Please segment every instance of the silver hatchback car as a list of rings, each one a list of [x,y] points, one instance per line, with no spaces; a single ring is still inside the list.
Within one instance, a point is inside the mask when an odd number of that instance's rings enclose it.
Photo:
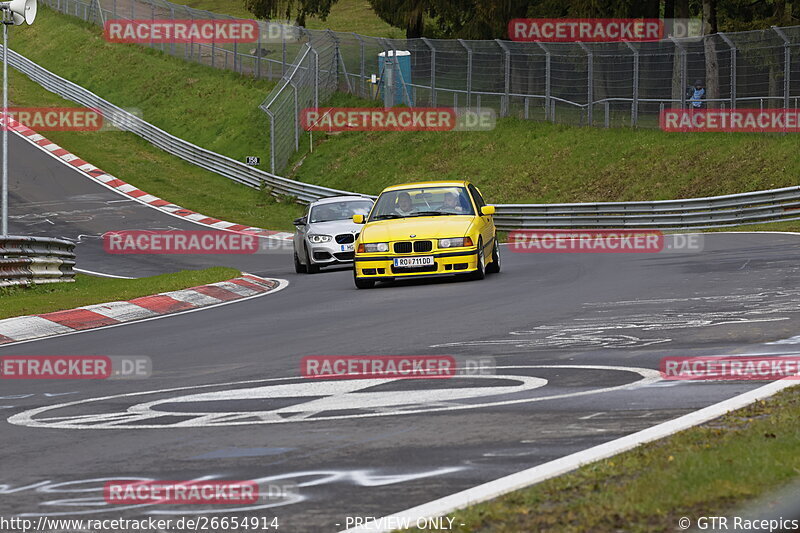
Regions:
[[[351,264],[354,256],[354,243],[362,226],[352,222],[353,215],[360,214],[367,215],[372,208],[373,200],[363,196],[337,196],[319,200],[310,204],[304,216],[294,220],[296,228],[293,241],[295,272],[300,273],[317,273],[321,266]]]

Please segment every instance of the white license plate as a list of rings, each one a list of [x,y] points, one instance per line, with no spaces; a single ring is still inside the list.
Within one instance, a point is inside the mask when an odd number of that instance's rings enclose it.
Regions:
[[[344,252],[349,252],[354,251],[354,244],[344,244],[342,245],[341,246],[341,251]]]
[[[394,266],[401,268],[410,268],[424,266],[430,266],[434,264],[434,256],[417,256],[415,257],[402,257],[394,258]]]

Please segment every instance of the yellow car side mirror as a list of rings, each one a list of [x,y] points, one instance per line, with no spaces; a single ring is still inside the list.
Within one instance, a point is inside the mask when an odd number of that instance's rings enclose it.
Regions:
[[[352,221],[357,224],[364,224],[365,222],[365,216],[362,214],[357,214],[352,216]]]
[[[481,214],[485,216],[490,216],[495,214],[495,206],[488,205],[484,205],[486,206],[481,207]]]

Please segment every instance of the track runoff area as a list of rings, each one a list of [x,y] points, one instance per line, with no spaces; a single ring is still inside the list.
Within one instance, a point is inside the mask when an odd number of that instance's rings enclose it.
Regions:
[[[355,291],[348,266],[328,269],[317,275],[298,275],[291,267],[292,248],[258,232],[212,228],[206,217],[155,209],[146,194],[133,198],[92,178],[90,169],[70,164],[30,137],[12,136],[12,230],[22,234],[53,233],[76,242],[86,269],[122,278],[222,264],[274,280],[279,290],[225,306],[220,292],[192,296],[220,302],[205,309],[0,346],[2,435],[6,456],[0,481],[0,531],[385,531],[405,526],[441,531],[469,531],[472,526],[447,516],[449,512],[543,480],[709,420],[789,386],[797,373],[796,336],[799,324],[794,283],[798,236],[791,234],[666,234],[652,230],[533,230],[512,232],[502,248],[503,271],[480,282],[443,280],[399,281],[368,291]],[[303,111],[302,124],[306,130],[492,130],[494,112],[440,108],[377,111],[348,108],[314,108]],[[248,27],[202,25],[202,21],[180,21],[180,28],[145,19],[105,26],[109,41],[242,40]],[[661,27],[622,20],[616,28],[563,21],[552,27],[533,19],[515,23],[518,40],[573,39],[574,33],[600,41],[621,33],[643,39],[660,38]],[[681,112],[663,117],[665,128],[708,128],[711,123],[786,130],[795,123],[788,115],[770,122]],[[13,116],[46,129],[99,128],[96,115],[73,116],[74,111],[18,109]],[[690,523],[702,528],[710,518],[693,513]]]

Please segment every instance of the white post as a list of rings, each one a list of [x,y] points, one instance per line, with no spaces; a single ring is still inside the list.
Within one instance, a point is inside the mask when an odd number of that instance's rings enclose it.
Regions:
[[[3,121],[2,144],[2,237],[8,237],[8,129],[9,125],[8,114],[8,85],[7,62],[8,38],[7,12],[3,10],[3,25]]]

